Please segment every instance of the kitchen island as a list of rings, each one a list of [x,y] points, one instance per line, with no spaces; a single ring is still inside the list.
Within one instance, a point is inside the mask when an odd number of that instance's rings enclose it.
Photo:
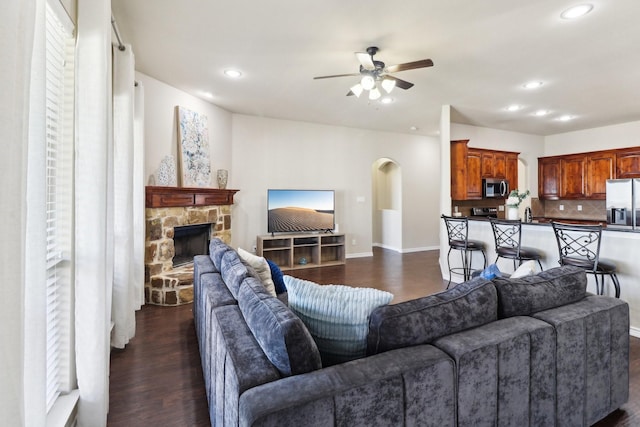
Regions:
[[[630,307],[630,318],[632,335],[640,337],[640,231],[608,229],[604,227],[602,235],[600,258],[613,261],[617,267],[621,290],[620,298],[628,302]],[[558,266],[558,249],[555,236],[550,222],[522,223],[522,245],[537,249],[543,253],[544,257],[541,261],[545,270]],[[494,238],[490,221],[486,218],[469,218],[469,239],[485,242],[488,265],[496,261],[496,255]],[[497,263],[499,269],[504,272],[509,273],[513,272],[513,261],[501,258]],[[604,294],[615,297],[615,289],[609,277],[605,276]],[[460,258],[456,252],[452,250],[451,257],[452,267],[459,266]],[[595,279],[589,275],[587,291],[595,293]],[[482,257],[475,255],[473,259],[473,268],[481,269]],[[448,272],[445,267],[443,277],[448,278]],[[453,276],[454,281],[461,281],[460,277]],[[446,268],[446,257],[444,261]]]

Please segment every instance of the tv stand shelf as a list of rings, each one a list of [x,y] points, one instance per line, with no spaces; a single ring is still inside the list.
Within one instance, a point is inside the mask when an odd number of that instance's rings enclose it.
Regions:
[[[345,264],[345,236],[343,232],[333,234],[299,234],[263,235],[257,237],[257,254],[276,263],[282,270],[288,270],[329,266]]]

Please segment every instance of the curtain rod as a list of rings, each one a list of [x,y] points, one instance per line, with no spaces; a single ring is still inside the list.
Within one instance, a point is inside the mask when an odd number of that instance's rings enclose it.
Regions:
[[[111,24],[117,40],[118,44],[118,49],[121,51],[125,51],[125,47],[123,43],[122,42],[119,32],[115,19],[112,13],[111,18]]]

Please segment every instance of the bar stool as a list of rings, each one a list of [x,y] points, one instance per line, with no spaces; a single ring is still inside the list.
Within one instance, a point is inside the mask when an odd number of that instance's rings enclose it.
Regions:
[[[596,293],[601,296],[604,292],[604,276],[609,275],[615,288],[615,297],[620,298],[620,286],[616,271],[616,267],[614,263],[600,258],[600,247],[602,231],[602,225],[577,225],[552,222],[552,226],[555,234],[558,246],[560,259],[559,260],[559,265],[572,265],[583,269],[589,274],[593,274],[596,282]]]
[[[514,271],[523,261],[532,260],[537,261],[542,272],[543,268],[540,260],[543,256],[541,252],[533,248],[521,246],[522,226],[521,220],[511,220],[490,218],[495,242],[495,248],[497,255],[495,263],[499,258],[512,259],[514,266]]]
[[[447,229],[449,246],[449,250],[447,256],[447,260],[449,272],[449,281],[447,285],[447,290],[450,286],[453,273],[463,275],[465,281],[469,280],[471,276],[472,257],[473,252],[480,251],[483,256],[483,268],[486,268],[486,261],[485,246],[483,242],[468,239],[468,217],[453,217],[442,215],[444,221]],[[462,267],[451,267],[450,256],[452,250],[457,250],[461,252]],[[460,269],[463,273],[459,273]]]

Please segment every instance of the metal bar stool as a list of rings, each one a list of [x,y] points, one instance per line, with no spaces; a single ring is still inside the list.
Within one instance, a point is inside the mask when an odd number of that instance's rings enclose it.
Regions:
[[[583,269],[589,274],[594,274],[596,285],[596,293],[601,296],[604,292],[604,275],[610,276],[615,289],[615,297],[620,298],[620,286],[616,271],[616,266],[613,262],[606,260],[600,258],[600,247],[602,232],[602,225],[577,225],[552,222],[552,226],[555,234],[558,246],[560,259],[559,260],[559,265],[572,265]]]
[[[533,248],[521,246],[522,226],[521,220],[514,220],[498,219],[490,218],[491,223],[494,236],[496,253],[497,253],[496,262],[499,258],[512,259],[514,266],[514,271],[523,261],[532,260],[537,261],[542,272],[543,268],[540,260],[543,256],[541,252]]]
[[[486,261],[485,246],[483,242],[468,239],[468,217],[453,217],[442,215],[444,221],[447,229],[449,246],[449,250],[447,256],[447,260],[449,272],[449,281],[447,285],[447,290],[450,286],[453,273],[463,275],[465,281],[469,280],[471,276],[472,257],[474,251],[480,251],[483,256],[483,268],[486,268]],[[456,250],[460,251],[462,263],[462,267],[451,268],[450,255],[452,250]]]

